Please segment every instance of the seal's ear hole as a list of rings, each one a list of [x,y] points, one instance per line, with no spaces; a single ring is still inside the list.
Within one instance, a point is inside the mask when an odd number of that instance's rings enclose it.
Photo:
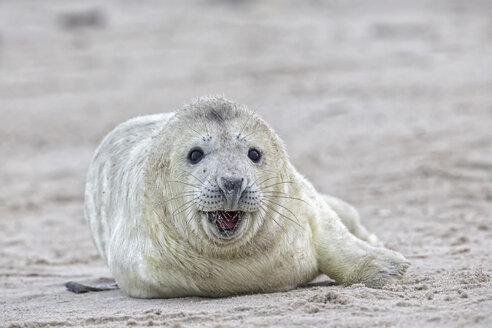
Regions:
[[[250,148],[248,152],[248,156],[253,162],[257,163],[259,162],[261,158],[261,154],[258,150],[254,148]]]
[[[192,164],[196,164],[201,161],[201,160],[204,156],[204,153],[202,149],[198,147],[194,148],[192,148],[188,154],[188,161]]]

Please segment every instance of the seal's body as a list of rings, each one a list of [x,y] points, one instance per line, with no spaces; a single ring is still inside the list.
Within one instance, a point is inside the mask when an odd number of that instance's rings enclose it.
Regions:
[[[266,292],[287,290],[308,282],[322,272],[343,284],[363,283],[371,287],[380,287],[402,275],[409,264],[401,254],[384,248],[375,236],[367,232],[359,222],[357,211],[339,199],[319,194],[309,182],[299,174],[289,161],[281,141],[273,130],[263,121],[244,107],[222,98],[202,98],[176,113],[138,117],[120,125],[105,138],[97,150],[89,171],[85,195],[85,210],[96,246],[109,267],[119,286],[130,295],[136,297],[222,296],[251,292]]]

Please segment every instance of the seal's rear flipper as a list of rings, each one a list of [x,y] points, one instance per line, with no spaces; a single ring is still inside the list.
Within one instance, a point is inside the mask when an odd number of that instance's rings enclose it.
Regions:
[[[101,291],[114,290],[119,288],[117,284],[115,282],[111,283],[92,285],[86,285],[79,283],[71,281],[65,284],[65,286],[68,290],[78,294],[78,293],[97,292]]]

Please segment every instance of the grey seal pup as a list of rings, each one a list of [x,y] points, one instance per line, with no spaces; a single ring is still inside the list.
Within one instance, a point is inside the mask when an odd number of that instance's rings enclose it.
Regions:
[[[244,293],[285,291],[307,283],[322,273],[345,285],[360,283],[370,287],[378,288],[401,278],[410,263],[401,254],[383,247],[379,240],[361,225],[356,210],[342,200],[319,193],[290,163],[282,141],[264,121],[244,106],[220,97],[203,97],[176,112],[138,117],[121,124],[106,136],[97,150],[89,169],[85,192],[85,212],[96,247],[114,276],[119,287],[130,296],[141,298],[166,298],[188,296],[218,297]]]

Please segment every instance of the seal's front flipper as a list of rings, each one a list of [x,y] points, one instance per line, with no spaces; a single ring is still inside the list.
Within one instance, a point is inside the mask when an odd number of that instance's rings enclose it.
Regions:
[[[78,294],[80,293],[95,292],[111,290],[119,289],[118,284],[117,286],[116,282],[101,284],[91,285],[87,285],[71,281],[65,284],[65,286],[68,290]]]

